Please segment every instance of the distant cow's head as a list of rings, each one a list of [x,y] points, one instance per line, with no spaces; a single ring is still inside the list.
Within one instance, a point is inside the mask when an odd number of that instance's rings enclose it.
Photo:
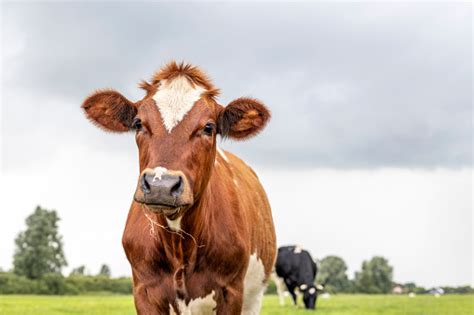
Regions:
[[[194,66],[171,62],[154,75],[151,82],[142,82],[141,86],[146,92],[146,96],[140,101],[132,102],[116,91],[110,90],[98,91],[86,99],[82,106],[88,118],[95,124],[107,131],[116,132],[134,131],[139,151],[140,175],[134,198],[136,202],[148,205],[151,210],[163,214],[171,219],[177,218],[197,200],[209,181],[216,154],[216,134],[234,139],[243,140],[257,134],[266,124],[270,115],[265,106],[257,100],[249,98],[238,98],[225,107],[218,104],[215,99],[218,92],[204,73]]]
[[[302,284],[299,289],[303,294],[303,301],[306,309],[315,309],[316,306],[317,296],[318,287],[315,285],[310,285]]]

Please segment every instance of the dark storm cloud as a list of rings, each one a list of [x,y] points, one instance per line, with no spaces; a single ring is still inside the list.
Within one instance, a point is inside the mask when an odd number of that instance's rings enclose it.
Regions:
[[[135,154],[131,140],[98,133],[87,125],[78,108],[83,98],[96,88],[115,87],[134,100],[144,95],[135,87],[139,79],[150,77],[154,70],[170,59],[186,60],[202,66],[222,89],[222,104],[242,95],[256,96],[266,102],[272,110],[273,119],[267,130],[248,143],[222,144],[256,162],[275,165],[356,168],[389,167],[460,167],[472,165],[472,54],[471,5],[466,3],[416,4],[293,3],[227,4],[115,3],[57,4],[3,5],[3,70],[2,131],[4,151],[4,166],[10,167],[30,162],[28,156],[33,151],[46,157],[66,143],[96,146],[120,154]]]

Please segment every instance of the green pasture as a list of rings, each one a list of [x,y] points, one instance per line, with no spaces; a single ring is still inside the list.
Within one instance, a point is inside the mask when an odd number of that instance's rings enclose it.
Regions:
[[[277,296],[267,295],[264,300],[261,314],[275,315],[282,314],[338,314],[364,315],[379,314],[391,314],[418,315],[438,314],[443,315],[474,314],[474,295],[447,295],[437,298],[433,296],[421,295],[411,298],[407,296],[381,295],[341,295],[333,296],[329,299],[319,299],[317,312],[294,307],[288,297],[286,306],[280,308]],[[27,314],[50,315],[68,314],[99,315],[128,315],[135,314],[132,296],[109,295],[73,296],[34,296],[4,295],[0,297],[0,315],[23,315]]]

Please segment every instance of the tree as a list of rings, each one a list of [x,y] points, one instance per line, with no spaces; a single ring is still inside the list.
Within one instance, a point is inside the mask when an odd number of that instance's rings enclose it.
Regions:
[[[390,293],[392,285],[393,268],[388,264],[388,260],[380,256],[376,256],[369,261],[364,261],[362,265],[362,269],[360,272],[356,272],[355,277],[356,291],[364,293]]]
[[[407,282],[409,283],[405,283],[403,286],[407,292],[414,292],[414,291],[416,288],[417,287],[415,283],[413,282]]]
[[[346,273],[347,271],[347,266],[343,259],[339,257],[335,256],[327,256],[320,261],[318,273],[317,278],[317,283],[323,284],[326,290],[330,292],[336,293],[341,292],[348,292],[350,287],[350,283]]]
[[[414,293],[419,294],[423,294],[427,293],[427,289],[423,287],[416,287],[413,291]]]
[[[101,276],[110,277],[111,275],[111,271],[108,265],[104,264],[101,267],[99,274]]]
[[[15,241],[16,247],[13,260],[14,270],[16,274],[25,276],[31,279],[37,279],[48,273],[60,273],[62,267],[67,265],[66,259],[63,250],[62,238],[59,234],[58,229],[58,221],[60,220],[55,210],[49,211],[38,206],[35,210],[26,220],[26,231],[20,232]]]
[[[86,266],[82,265],[80,266],[79,266],[71,270],[70,275],[85,275],[85,267]]]

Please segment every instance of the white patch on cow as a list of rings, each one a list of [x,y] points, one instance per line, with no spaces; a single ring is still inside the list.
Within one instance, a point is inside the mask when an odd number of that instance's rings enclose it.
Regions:
[[[233,179],[234,184],[237,186],[238,186],[238,181],[235,179]]]
[[[294,253],[297,254],[301,253],[303,249],[302,248],[301,246],[297,245],[296,247],[295,245]]]
[[[300,290],[303,291],[307,289],[308,287],[308,285],[307,284],[304,284],[300,285]]]
[[[229,161],[223,150],[222,150],[218,147],[217,146],[217,150],[220,156],[227,162],[229,162]]]
[[[319,284],[317,284],[316,287],[317,289],[322,291],[323,289],[324,291],[324,286],[323,286]]]
[[[154,170],[154,176],[153,181],[156,181],[156,179],[161,180],[163,174],[167,172],[167,169],[163,167],[156,167]]]
[[[174,220],[171,220],[167,218],[166,217],[166,221],[168,225],[171,229],[172,230],[178,232],[181,230],[181,222],[182,216],[181,216]]]
[[[194,86],[183,76],[179,76],[171,80],[162,80],[160,87],[153,97],[161,114],[164,125],[169,133],[184,117],[191,109],[194,105],[196,101],[200,99],[201,95],[206,89],[196,85]]]
[[[310,292],[308,293],[312,295],[315,294],[316,290],[315,288],[314,288],[310,288],[308,292]]]
[[[259,314],[261,306],[263,295],[266,287],[264,282],[265,278],[265,272],[263,264],[258,258],[256,252],[249,257],[249,263],[244,280],[244,292],[243,301],[242,314],[248,315]]]
[[[213,290],[211,293],[203,297],[195,299],[190,300],[188,304],[184,300],[180,299],[176,300],[179,311],[181,315],[192,315],[196,314],[200,315],[209,314],[216,314],[216,308],[217,304],[214,298],[215,293]],[[170,304],[170,315],[174,315],[176,314],[174,310]]]

